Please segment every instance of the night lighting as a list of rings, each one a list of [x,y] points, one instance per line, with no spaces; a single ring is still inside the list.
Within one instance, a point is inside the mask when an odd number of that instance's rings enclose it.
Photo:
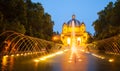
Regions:
[[[107,61],[111,62],[114,62],[114,59],[110,59]]]

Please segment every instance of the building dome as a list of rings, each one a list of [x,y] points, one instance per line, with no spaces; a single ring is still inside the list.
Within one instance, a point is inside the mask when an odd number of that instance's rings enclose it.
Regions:
[[[72,47],[73,45],[73,41],[75,45],[76,46],[78,47],[85,46],[86,43],[89,36],[86,31],[86,27],[84,23],[85,22],[79,22],[79,21],[75,19],[75,15],[72,15],[72,19],[68,21],[68,22],[63,24],[62,28],[61,39],[62,43],[66,46]],[[73,34],[74,31],[74,36]]]
[[[75,26],[80,26],[80,20],[79,22],[76,18],[75,20],[75,15],[72,15],[72,19],[68,21],[67,25],[68,23],[68,26],[72,26],[72,22],[74,22]]]

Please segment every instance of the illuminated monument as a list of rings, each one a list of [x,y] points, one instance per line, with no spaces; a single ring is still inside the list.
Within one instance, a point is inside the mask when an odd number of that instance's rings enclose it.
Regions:
[[[87,41],[88,37],[88,33],[86,31],[86,27],[84,23],[82,22],[83,23],[79,22],[76,18],[75,20],[75,15],[72,15],[72,19],[66,23],[64,23],[62,27],[61,40],[65,46],[72,46],[74,44],[76,46],[84,46]]]

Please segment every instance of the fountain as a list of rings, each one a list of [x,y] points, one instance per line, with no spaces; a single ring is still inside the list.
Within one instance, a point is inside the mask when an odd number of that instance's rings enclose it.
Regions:
[[[23,65],[23,68],[25,65],[21,62],[28,62],[28,63],[27,67],[29,64],[30,66],[29,68],[33,67],[31,66],[34,65],[34,62],[30,62],[37,58],[38,59],[40,60],[38,61],[52,57],[59,54],[61,54],[64,52],[56,52],[60,49],[58,48],[62,46],[63,45],[55,43],[50,41],[48,41],[41,39],[33,37],[28,36],[18,33],[17,33],[13,31],[7,31],[0,34],[0,59],[1,63],[0,64],[1,66],[0,71],[15,71],[13,70],[18,68],[16,67],[17,65],[19,69],[20,68],[21,70]],[[52,54],[50,54],[54,52],[55,52],[57,53]],[[29,63],[33,63],[32,65],[30,64]],[[36,60],[35,61],[36,63]]]
[[[93,50],[93,52],[97,50],[97,51],[108,54],[120,55],[120,36],[118,36],[120,35],[109,38],[97,41],[94,42],[88,45],[88,47],[89,47],[92,52]]]
[[[1,43],[0,48],[0,55],[5,56],[13,56],[17,55],[16,56],[23,55],[27,56],[25,55],[36,54],[43,53],[47,53],[47,50],[55,49],[58,49],[60,45],[56,44],[52,42],[41,39],[28,36],[26,36],[22,34],[11,31],[5,31],[7,32],[2,32],[4,33],[0,34],[0,45]],[[49,45],[51,46],[50,49],[47,49],[46,51],[46,49],[48,46]]]
[[[72,18],[71,26],[72,26],[71,39],[71,45],[72,43],[71,47],[72,51],[76,51],[76,45],[75,32],[75,20],[74,22],[75,18],[75,15],[73,15]]]

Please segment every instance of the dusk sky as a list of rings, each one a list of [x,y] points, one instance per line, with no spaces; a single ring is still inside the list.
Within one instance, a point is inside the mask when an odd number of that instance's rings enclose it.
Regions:
[[[45,12],[49,13],[51,15],[52,19],[53,20],[55,24],[53,29],[55,30],[53,31],[58,31],[60,34],[62,30],[62,26],[65,21],[66,23],[70,20],[72,15],[74,14],[76,15],[76,19],[80,21],[80,22],[84,22],[86,26],[86,31],[90,32],[90,33],[94,34],[94,29],[92,25],[92,24],[98,17],[97,12],[98,12],[104,9],[110,1],[114,2],[117,0],[31,0],[34,2],[39,2],[41,3],[43,7]]]

